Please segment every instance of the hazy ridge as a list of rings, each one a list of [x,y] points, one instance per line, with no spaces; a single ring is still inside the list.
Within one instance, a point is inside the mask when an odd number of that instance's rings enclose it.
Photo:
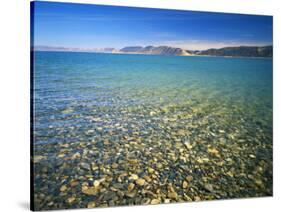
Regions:
[[[213,48],[205,50],[186,50],[186,49],[167,46],[149,46],[144,46],[146,47],[138,46],[128,46],[120,49],[112,48],[74,48],[60,47],[42,46],[38,46],[34,47],[34,51],[56,51],[79,52],[89,52],[112,53],[136,54],[165,55],[184,56],[195,56],[199,55],[204,56],[218,56],[241,57],[273,57],[273,46],[241,46],[235,47]]]

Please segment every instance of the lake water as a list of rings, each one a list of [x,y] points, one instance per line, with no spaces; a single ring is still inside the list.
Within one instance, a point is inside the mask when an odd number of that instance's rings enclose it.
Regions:
[[[35,191],[46,196],[35,195],[38,209],[55,208],[76,208],[89,206],[90,200],[81,187],[73,190],[60,191],[59,186],[77,178],[82,185],[81,176],[92,175],[93,179],[111,176],[113,180],[103,186],[113,186],[119,182],[116,176],[125,171],[128,175],[135,173],[146,180],[147,185],[151,185],[146,177],[148,166],[159,173],[154,180],[160,183],[146,188],[156,194],[157,188],[166,195],[158,198],[161,203],[167,198],[172,202],[272,195],[272,91],[272,59],[257,58],[191,57],[167,56],[60,52],[35,52],[34,89],[34,155],[39,157],[35,171]],[[129,198],[116,197],[107,199],[97,194],[95,206],[114,205],[141,204],[154,199],[143,194],[140,184],[135,186],[136,193]],[[195,179],[187,184],[193,184],[187,192],[182,187],[182,181],[190,175]],[[79,166],[84,162],[89,164],[93,162],[100,168],[89,170]],[[44,176],[46,169],[61,175],[61,184],[56,183],[59,175]],[[75,201],[66,203],[69,197],[75,192],[81,195],[75,196]],[[138,166],[130,165],[130,160],[138,160]],[[99,166],[117,171],[108,173]],[[124,180],[124,185],[130,182],[130,177]],[[80,155],[78,159],[72,156],[76,153]],[[91,179],[84,179],[90,185]],[[47,195],[51,201],[44,201]],[[68,163],[62,167],[54,164],[63,164]],[[65,163],[70,157],[74,160]],[[159,185],[166,185],[165,190]],[[169,195],[175,191],[177,195]],[[65,197],[58,193],[66,193]]]

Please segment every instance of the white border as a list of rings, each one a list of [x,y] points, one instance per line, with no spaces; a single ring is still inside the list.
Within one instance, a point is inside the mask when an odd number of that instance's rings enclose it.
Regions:
[[[0,118],[1,122],[0,157],[1,169],[0,180],[0,211],[11,211],[15,212],[20,211],[27,211],[29,202],[29,1],[23,0],[1,0],[1,6],[0,19],[1,27],[0,48],[1,59],[0,80],[1,103]],[[281,85],[280,47],[281,49],[280,39],[281,15],[280,4],[278,0],[164,0],[64,0],[63,2],[93,3],[97,4],[146,7],[190,10],[240,13],[253,14],[274,15],[274,198],[268,198],[246,199],[235,200],[172,204],[167,205],[147,206],[122,207],[103,209],[99,209],[99,211],[106,211],[113,210],[117,212],[128,212],[132,210],[136,212],[140,212],[144,210],[148,212],[156,210],[171,211],[225,211],[257,211],[277,211],[278,206],[281,199],[280,194],[281,185],[280,180],[280,149],[281,135],[280,131],[281,124],[280,119],[281,101]]]

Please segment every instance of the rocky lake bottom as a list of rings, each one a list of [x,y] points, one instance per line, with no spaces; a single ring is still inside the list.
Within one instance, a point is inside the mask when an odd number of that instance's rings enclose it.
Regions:
[[[188,111],[178,108],[171,107],[157,110],[146,109],[146,114],[137,110],[130,112],[122,109],[117,115],[109,111],[104,117],[87,117],[89,129],[81,131],[78,127],[49,129],[53,136],[76,138],[77,142],[69,142],[35,145],[34,167],[35,203],[37,209],[87,208],[125,205],[150,204],[235,198],[255,197],[272,195],[272,135],[266,133],[262,122],[249,123],[248,117],[227,119],[226,114],[214,113],[208,113],[204,115],[204,108],[192,108]],[[68,118],[75,118],[74,110],[63,111]]]

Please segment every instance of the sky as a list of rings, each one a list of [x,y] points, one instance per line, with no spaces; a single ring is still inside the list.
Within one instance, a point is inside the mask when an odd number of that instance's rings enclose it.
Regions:
[[[219,13],[197,12],[189,11],[124,7],[83,4],[48,2],[35,2],[34,11],[34,46],[42,45],[56,47],[89,48],[103,48],[110,47],[118,49],[127,46],[165,45],[183,48],[189,50],[202,50],[212,48],[220,48],[228,46],[239,46],[243,45],[254,46],[272,45],[272,16],[266,16],[248,15]]]

